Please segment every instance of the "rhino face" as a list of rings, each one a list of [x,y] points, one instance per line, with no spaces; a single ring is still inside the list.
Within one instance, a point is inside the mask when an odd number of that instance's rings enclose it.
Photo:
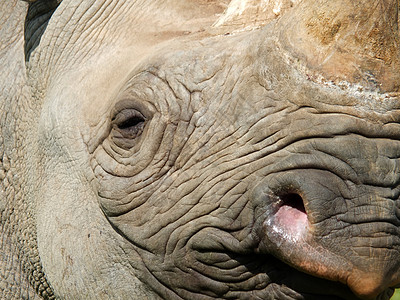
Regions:
[[[327,80],[333,63],[314,72],[315,62],[292,51],[284,17],[255,30],[225,34],[224,27],[204,30],[217,20],[215,14],[223,9],[223,1],[209,4],[195,1],[176,6],[166,3],[98,1],[92,4],[64,0],[55,10],[37,45],[29,50],[28,75],[38,108],[33,108],[29,142],[35,150],[26,158],[29,162],[26,198],[34,205],[37,247],[44,274],[55,296],[60,298],[209,299],[389,299],[400,280],[399,184],[400,132],[399,98],[393,79],[379,83],[381,73],[375,75],[377,88],[373,89],[355,75],[346,81]],[[42,3],[37,1],[29,7],[33,13]],[[367,68],[356,56],[360,72]]]

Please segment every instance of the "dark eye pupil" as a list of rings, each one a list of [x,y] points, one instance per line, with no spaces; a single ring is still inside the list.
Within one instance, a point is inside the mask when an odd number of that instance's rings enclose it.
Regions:
[[[142,127],[140,126],[144,121],[144,119],[140,117],[136,117],[136,116],[130,118],[118,125],[118,128],[121,130],[132,130],[136,127]]]
[[[143,130],[145,121],[143,117],[137,116],[132,116],[117,125],[117,127],[122,137],[130,139],[134,139],[135,138],[141,134]]]

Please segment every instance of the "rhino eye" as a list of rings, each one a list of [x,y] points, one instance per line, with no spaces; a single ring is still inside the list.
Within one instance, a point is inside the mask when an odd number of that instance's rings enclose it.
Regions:
[[[133,140],[140,136],[142,133],[146,122],[146,118],[140,112],[135,109],[125,109],[116,114],[116,115],[112,120],[112,134],[114,142],[119,146],[123,148],[130,148],[134,146]]]

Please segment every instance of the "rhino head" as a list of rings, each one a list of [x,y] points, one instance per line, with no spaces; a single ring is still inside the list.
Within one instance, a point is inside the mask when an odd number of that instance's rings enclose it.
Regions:
[[[400,282],[400,123],[400,103],[398,1],[389,0],[217,1],[159,1],[63,0],[18,2],[9,0],[0,4],[0,14],[5,21],[0,25],[0,62],[3,67],[0,106],[0,214],[1,218],[0,291],[3,298],[118,299],[389,299]]]

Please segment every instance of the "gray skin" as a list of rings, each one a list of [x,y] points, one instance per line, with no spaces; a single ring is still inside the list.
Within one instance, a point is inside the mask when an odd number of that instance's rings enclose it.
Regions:
[[[244,23],[212,28],[229,1],[174,0],[130,1],[38,1],[30,3],[8,0],[0,3],[0,241],[0,299],[388,299],[400,281],[400,201],[400,105],[397,75],[380,76],[386,66],[397,69],[396,57],[391,56],[392,65],[385,62],[387,52],[373,62],[364,63],[354,49],[370,49],[362,34],[354,45],[329,48],[350,28],[340,20],[328,29],[310,21],[302,25],[304,5],[313,5],[328,18],[330,12],[346,14],[344,1],[304,1],[281,18],[247,31]],[[309,28],[321,41],[315,45],[301,28]],[[397,35],[392,48],[386,46],[392,39],[380,39],[382,45],[398,54]],[[347,76],[347,65],[368,76]],[[342,64],[342,53],[356,53],[354,61],[348,56],[349,64]],[[342,49],[319,61],[328,48]],[[397,1],[374,1],[395,5],[397,18]]]

